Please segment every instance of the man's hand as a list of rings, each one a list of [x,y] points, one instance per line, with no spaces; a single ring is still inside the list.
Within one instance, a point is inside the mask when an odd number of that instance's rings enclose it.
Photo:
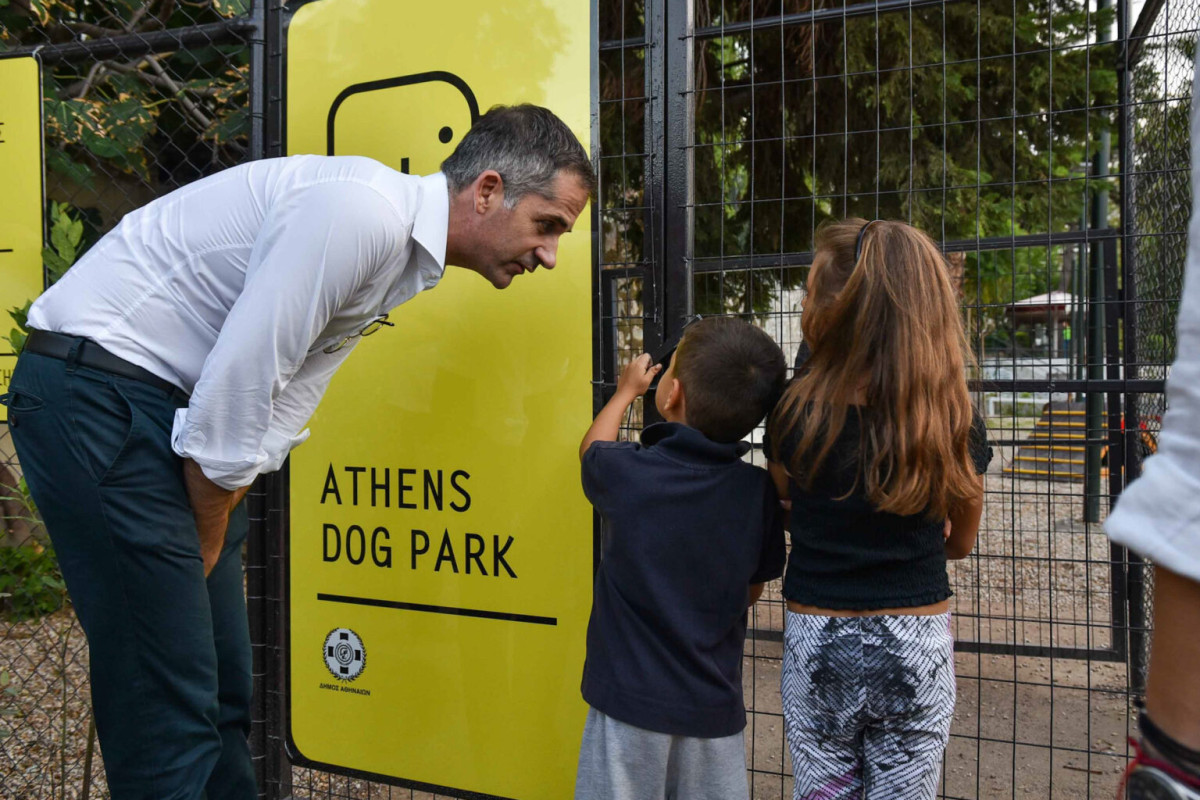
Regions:
[[[185,485],[196,521],[205,576],[209,575],[217,562],[224,544],[231,511],[244,496],[248,487],[231,491],[218,486],[206,477],[197,463],[190,459],[184,459],[184,475]]]

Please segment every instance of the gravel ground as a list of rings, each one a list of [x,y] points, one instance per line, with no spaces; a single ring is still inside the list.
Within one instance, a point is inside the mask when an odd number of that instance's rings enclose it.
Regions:
[[[0,797],[4,800],[73,800],[82,797],[91,707],[87,695],[87,650],[84,636],[72,612],[65,610],[36,621],[11,624],[0,621],[0,684],[6,684],[0,695]],[[92,774],[91,798],[107,797],[98,756]]]
[[[1126,757],[1125,739],[1131,719],[1125,665],[1105,661],[960,652],[957,656],[958,702],[943,784],[946,798],[1111,798]],[[987,499],[976,555],[951,567],[956,636],[960,642],[1104,649],[1111,644],[1109,547],[1099,524],[1083,524],[1082,484],[1014,480],[1001,474],[1012,448],[999,448],[986,480]],[[69,609],[33,623],[0,624],[0,800],[74,800],[81,797],[89,731],[85,645],[81,631]],[[769,588],[752,621],[761,636],[748,642],[745,672],[747,701],[752,710],[746,745],[755,799],[776,800],[790,797],[790,767],[783,738],[778,693],[783,607],[777,583]],[[433,795],[294,768],[293,795],[296,799],[430,800]],[[108,797],[98,753],[92,768],[91,798]]]

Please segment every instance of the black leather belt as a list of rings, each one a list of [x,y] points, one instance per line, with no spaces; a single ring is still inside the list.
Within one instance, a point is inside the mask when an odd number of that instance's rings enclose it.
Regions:
[[[169,395],[187,396],[183,391],[170,382],[109,352],[91,340],[59,333],[36,330],[31,330],[23,349],[32,353],[66,361],[71,349],[78,341],[77,363],[82,366],[138,381],[159,389]]]

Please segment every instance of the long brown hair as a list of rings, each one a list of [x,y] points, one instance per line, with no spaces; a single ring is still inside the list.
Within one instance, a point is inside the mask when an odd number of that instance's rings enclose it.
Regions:
[[[771,440],[783,444],[798,427],[801,432],[788,469],[801,486],[810,487],[843,429],[849,406],[865,398],[858,459],[858,476],[873,507],[903,516],[926,512],[930,518],[944,518],[957,503],[979,496],[979,486],[967,451],[973,414],[966,383],[966,367],[972,361],[946,261],[928,235],[900,221],[876,221],[863,233],[860,258],[855,258],[856,241],[867,221],[853,218],[822,225],[817,231],[815,259],[809,273],[807,297],[801,321],[804,338],[812,350],[802,374],[791,383],[769,421]]]

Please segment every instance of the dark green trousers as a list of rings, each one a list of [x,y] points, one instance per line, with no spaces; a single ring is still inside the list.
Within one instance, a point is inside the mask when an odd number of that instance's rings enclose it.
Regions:
[[[252,684],[250,647],[240,550],[248,528],[244,506],[231,519],[226,546],[213,572],[205,579],[193,514],[184,488],[181,461],[169,446],[174,411],[187,401],[143,383],[28,352],[18,359],[7,399],[11,432],[27,485],[49,530],[76,613],[88,638],[93,708],[112,800],[253,800],[257,795],[248,741]]]

